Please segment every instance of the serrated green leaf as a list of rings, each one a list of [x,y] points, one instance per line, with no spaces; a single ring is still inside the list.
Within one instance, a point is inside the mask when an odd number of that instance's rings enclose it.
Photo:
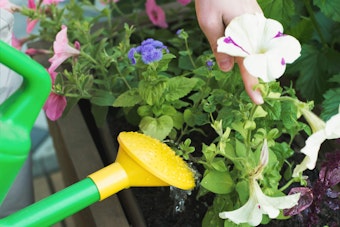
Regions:
[[[298,112],[296,105],[290,102],[283,102],[282,105],[282,109],[281,118],[284,126],[288,129],[290,129],[296,127],[298,123],[297,122],[297,110]]]
[[[293,0],[258,0],[258,3],[261,7],[264,13],[264,14],[267,18],[271,18],[279,21],[282,23],[284,27],[288,27],[289,24],[290,26],[292,16],[294,15],[295,11],[295,5]]]
[[[143,133],[157,139],[162,141],[163,140],[168,136],[171,131],[173,127],[173,121],[171,117],[166,115],[165,115],[158,118],[155,118],[147,116],[143,118],[142,119],[139,125],[139,127]]]
[[[129,90],[123,93],[119,96],[117,98],[113,103],[112,106],[117,107],[131,107],[141,102],[142,100],[139,94],[138,89],[131,89],[133,90]]]
[[[319,7],[321,11],[322,12],[328,17],[333,19],[335,21],[340,22],[340,0],[313,0],[313,3]]]
[[[297,80],[297,87],[301,92],[304,97],[309,100],[313,100],[318,103],[322,100],[322,95],[327,87],[327,81],[329,76],[327,73],[327,56],[323,53],[326,51],[321,51],[318,47],[310,45],[303,45],[302,50],[301,57],[297,61],[293,67],[298,70],[300,74]]]
[[[165,95],[165,99],[168,101],[174,101],[179,99],[185,96],[190,93],[195,86],[197,82],[197,80],[193,78],[179,77],[173,77],[167,81],[167,91]]]
[[[143,80],[139,82],[138,90],[141,97],[146,103],[150,105],[159,104],[163,98],[164,97],[162,97],[166,89],[166,82],[165,80],[149,81],[145,81]]]
[[[226,194],[232,192],[234,188],[234,183],[229,173],[230,172],[222,172],[214,170],[207,170],[208,172],[203,178],[201,182],[201,186],[202,186],[208,190],[217,194]]]
[[[325,100],[323,101],[322,105],[323,109],[321,114],[321,118],[326,121],[334,115],[338,113],[339,109],[340,101],[340,88],[335,88],[337,89],[331,89],[327,91],[324,95]]]

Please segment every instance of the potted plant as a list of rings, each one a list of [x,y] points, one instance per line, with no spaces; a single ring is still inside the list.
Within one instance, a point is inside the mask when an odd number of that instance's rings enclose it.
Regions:
[[[204,203],[202,214],[196,215],[203,226],[222,226],[266,224],[273,219],[289,219],[278,222],[298,222],[305,213],[317,210],[321,215],[324,208],[318,209],[323,198],[327,197],[329,212],[338,209],[339,193],[334,187],[339,184],[339,152],[333,142],[329,152],[332,159],[326,159],[327,165],[321,165],[319,179],[312,182],[310,172],[315,169],[321,144],[325,141],[339,138],[339,87],[339,66],[335,63],[339,56],[338,39],[321,29],[320,24],[325,23],[329,32],[339,32],[339,16],[330,3],[319,1],[275,1],[269,5],[266,1],[259,1],[266,15],[243,15],[232,21],[227,28],[225,36],[217,40],[219,51],[245,58],[245,64],[249,73],[260,76],[260,84],[255,88],[261,91],[265,102],[261,105],[253,104],[245,92],[238,67],[227,73],[221,72],[214,62],[212,54],[194,18],[194,2],[182,7],[179,3],[162,5],[169,18],[182,10],[187,14],[166,23],[164,11],[159,6],[172,1],[147,1],[145,14],[144,1],[124,2],[107,2],[99,6],[87,1],[77,2],[72,0],[61,7],[57,1],[50,3],[29,1],[29,8],[21,8],[20,12],[29,17],[30,27],[40,21],[39,33],[30,35],[26,40],[44,40],[51,44],[47,49],[28,49],[27,53],[32,55],[44,53],[49,57],[48,70],[52,78],[53,88],[49,99],[44,108],[49,119],[55,120],[64,115],[76,104],[85,99],[98,126],[111,122],[124,121],[142,132],[167,143],[179,155],[189,162],[195,170],[197,178],[197,188],[192,192],[194,196],[172,189],[171,193],[179,203],[175,206],[179,210],[188,197]],[[275,80],[284,74],[286,67],[292,81],[297,83],[284,86]],[[260,26],[250,44],[238,40],[246,40],[249,26]],[[322,107],[321,118],[312,112],[314,105],[314,99],[317,107]],[[320,215],[311,220],[303,220],[305,224],[317,222]],[[337,219],[327,219],[325,225],[335,223]],[[149,225],[167,225],[160,222],[154,222]],[[187,207],[187,212],[195,216],[194,212]],[[302,94],[297,95],[295,88]],[[283,26],[287,35],[283,35]],[[329,80],[325,81],[325,72]],[[236,33],[235,28],[242,30]],[[323,64],[315,64],[320,60]]]

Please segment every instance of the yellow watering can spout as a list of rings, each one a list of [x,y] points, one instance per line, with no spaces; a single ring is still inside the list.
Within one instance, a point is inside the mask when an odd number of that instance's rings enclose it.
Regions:
[[[165,144],[146,135],[134,132],[121,132],[118,137],[118,141],[120,145],[116,161],[112,164],[88,176],[90,177],[97,186],[100,194],[100,201],[123,189],[134,186],[167,186],[171,185],[184,190],[192,189],[195,185],[194,178],[194,173],[180,157],[176,156],[173,150]]]
[[[157,140],[143,134],[132,132],[123,132],[117,137],[120,145],[116,161],[112,164],[90,175],[86,178],[36,203],[0,220],[0,227],[23,227],[50,226],[96,202],[104,199],[123,189],[134,186],[167,186],[171,185],[185,190],[192,189],[195,185],[193,172],[180,157],[176,156],[173,150],[166,145]]]

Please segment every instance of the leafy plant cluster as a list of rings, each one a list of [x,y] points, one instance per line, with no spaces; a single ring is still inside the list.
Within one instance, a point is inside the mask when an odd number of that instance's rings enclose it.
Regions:
[[[32,36],[49,42],[53,41],[62,24],[67,25],[69,42],[79,41],[81,48],[81,53],[75,61],[69,61],[58,75],[54,87],[54,92],[68,97],[68,110],[81,99],[88,99],[92,105],[92,111],[99,125],[105,121],[109,108],[115,107],[124,113],[125,118],[131,123],[139,126],[141,132],[167,142],[183,158],[198,165],[202,165],[204,170],[200,181],[199,198],[213,192],[215,196],[203,220],[203,226],[234,226],[232,222],[218,218],[218,214],[223,211],[237,209],[245,203],[249,196],[249,177],[258,166],[262,145],[267,141],[269,153],[269,160],[260,183],[263,192],[270,197],[287,195],[287,189],[294,183],[306,184],[304,177],[292,178],[292,173],[295,163],[289,161],[294,154],[293,145],[295,137],[301,134],[311,134],[310,127],[301,120],[301,108],[312,109],[314,103],[298,101],[293,86],[283,88],[279,82],[261,83],[257,86],[262,92],[265,103],[261,106],[253,104],[244,90],[243,84],[238,67],[227,73],[221,72],[214,62],[212,53],[194,18],[194,4],[190,4],[185,9],[189,17],[180,18],[169,25],[169,29],[156,29],[146,22],[146,15],[141,14],[142,1],[110,3],[100,11],[90,2],[84,1],[80,4],[72,0],[63,7],[51,6],[46,14],[23,9],[24,14],[40,20],[39,36]],[[337,112],[340,101],[339,78],[339,28],[340,16],[336,10],[340,5],[340,0],[326,1],[316,0],[312,1],[278,0],[266,1],[258,0],[267,16],[282,22],[287,32],[298,38],[302,44],[302,57],[289,68],[288,74],[297,79],[296,89],[308,100],[315,100],[323,106],[323,117],[327,119]],[[135,63],[128,57],[130,49],[140,45],[146,38],[152,38],[163,42],[168,51],[163,50],[161,60],[145,64],[139,54],[135,55]],[[166,15],[177,15],[178,10],[170,8]],[[261,223],[268,223],[271,219],[266,215]],[[278,218],[283,219],[288,218],[282,214]]]

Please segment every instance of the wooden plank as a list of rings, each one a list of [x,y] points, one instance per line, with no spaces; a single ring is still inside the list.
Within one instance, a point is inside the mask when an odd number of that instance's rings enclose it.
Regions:
[[[55,122],[49,122],[50,133],[51,133],[62,173],[66,185],[72,184],[84,178],[90,174],[104,167],[103,163],[99,156],[98,152],[84,120],[78,107],[76,105],[66,117]],[[116,195],[114,195],[109,198],[101,202],[94,204],[73,216],[76,226],[89,227],[113,226],[128,227],[129,224],[122,208]]]

